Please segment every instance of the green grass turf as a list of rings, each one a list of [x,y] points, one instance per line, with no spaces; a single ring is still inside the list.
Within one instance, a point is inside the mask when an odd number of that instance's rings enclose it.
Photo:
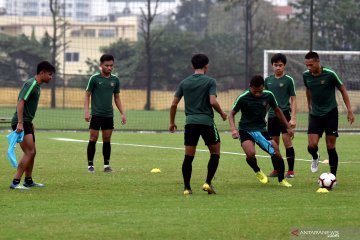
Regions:
[[[57,109],[39,108],[34,119],[34,124],[37,129],[42,129],[75,130],[87,130],[89,125],[84,119],[83,109]],[[115,112],[115,128],[123,130],[134,130],[157,131],[167,131],[169,124],[169,111],[149,111],[131,110],[126,111],[127,119],[127,124],[122,126],[119,112]],[[360,129],[360,121],[356,121],[351,126],[347,121],[346,114],[342,113],[339,116],[339,128],[344,129],[349,129],[359,131]],[[306,113],[297,113],[297,130],[303,130],[307,128],[308,114]],[[222,121],[219,114],[215,113],[215,121],[219,131],[228,131],[229,129],[228,121]],[[184,112],[179,111],[176,116],[176,123],[179,130],[184,128],[185,118]],[[16,108],[0,108],[0,117],[12,117],[12,116]],[[9,128],[8,124],[0,124],[0,129]],[[240,117],[240,114],[236,114],[236,120],[238,121]],[[360,115],[356,113],[356,119],[360,119]]]
[[[329,170],[329,165],[321,164],[319,172],[315,174],[310,173],[310,162],[299,160],[295,163],[296,178],[289,180],[294,186],[288,189],[278,186],[275,178],[267,185],[260,184],[247,164],[243,155],[222,154],[216,178],[213,182],[217,191],[217,195],[208,195],[201,190],[206,174],[208,152],[198,152],[193,163],[193,174],[192,181],[193,195],[189,197],[182,196],[183,189],[181,170],[183,155],[183,134],[115,132],[112,139],[112,153],[111,162],[114,172],[110,174],[102,173],[101,143],[97,145],[94,174],[88,174],[86,166],[86,143],[54,141],[50,138],[72,138],[88,141],[88,132],[36,132],[37,152],[34,177],[37,182],[45,183],[46,187],[23,192],[8,189],[14,173],[5,156],[7,146],[5,137],[7,132],[2,131],[0,135],[0,151],[1,155],[0,168],[0,239],[196,239],[292,239],[291,230],[319,230],[338,231],[341,239],[357,239],[360,234],[360,200],[359,184],[360,180],[359,135],[341,134],[337,146],[340,161],[349,163],[340,163],[338,171],[338,184],[332,192],[325,194],[316,193],[318,175]],[[308,159],[306,134],[297,133],[294,140],[297,159]],[[231,139],[230,133],[221,133],[222,151],[242,153],[239,142]],[[270,158],[257,157],[259,165],[266,174],[271,171]],[[323,139],[321,139],[320,149],[321,159],[326,159],[327,155]],[[302,235],[303,239],[327,239],[326,235],[317,235]],[[132,144],[171,147],[180,149],[152,148],[122,144]],[[153,168],[160,168],[162,173],[154,174],[149,172]],[[206,149],[201,139],[198,149]],[[21,158],[21,149],[17,147],[17,157]],[[259,148],[258,154],[265,155]]]

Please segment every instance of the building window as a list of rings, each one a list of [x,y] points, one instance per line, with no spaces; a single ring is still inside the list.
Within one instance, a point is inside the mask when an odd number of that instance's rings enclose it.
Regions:
[[[79,62],[79,53],[77,52],[68,52],[66,53],[65,54],[65,61],[68,62]]]
[[[99,37],[106,38],[116,37],[115,36],[115,30],[113,29],[100,29],[99,32]]]
[[[96,30],[94,29],[85,29],[84,32],[84,36],[87,37],[96,37]]]

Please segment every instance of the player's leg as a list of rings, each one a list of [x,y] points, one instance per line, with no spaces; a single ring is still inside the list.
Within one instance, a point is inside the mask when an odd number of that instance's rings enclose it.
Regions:
[[[96,150],[96,143],[98,139],[101,121],[99,117],[95,116],[92,116],[90,122],[89,131],[90,135],[88,144],[87,149],[87,156],[88,166],[88,170],[90,173],[94,173],[94,158]]]
[[[280,139],[280,122],[278,118],[276,117],[272,117],[268,119],[268,132],[272,139],[279,145]],[[269,177],[278,177],[277,170],[275,170],[275,164],[272,159],[272,161],[273,169],[268,176]]]
[[[325,128],[326,138],[326,142],[327,150],[329,158],[330,172],[336,176],[338,164],[338,155],[336,149],[336,140],[338,136],[338,112],[337,108],[329,112],[326,116],[326,123]]]
[[[102,133],[103,146],[102,150],[104,163],[104,172],[108,172],[108,173],[112,172],[112,169],[109,164],[110,163],[111,149],[111,138],[114,127],[114,121],[112,117],[108,118],[103,118],[102,121],[101,125]]]
[[[288,165],[288,171],[286,175],[284,176],[287,178],[293,178],[295,173],[294,172],[295,157],[295,153],[292,142],[292,139],[288,133],[282,133],[282,138],[286,152],[286,157]]]
[[[112,170],[110,166],[111,147],[111,138],[113,130],[114,129],[108,129],[106,130],[102,130],[103,147],[102,149],[104,164],[104,172],[112,172]]]
[[[197,144],[200,136],[200,132],[198,130],[198,126],[193,124],[188,124],[186,125],[185,126],[184,141],[185,149],[185,154],[182,166],[182,170],[184,186],[184,195],[188,195],[193,193],[192,192],[190,183],[192,172],[192,163],[194,159]]]
[[[25,177],[24,184],[22,184],[26,187],[42,187],[45,185],[43,184],[34,182],[32,176],[35,159],[36,153],[36,151],[35,136],[33,124],[29,122],[25,122],[24,125],[24,131],[30,135],[32,135],[34,150],[33,150],[35,154],[34,155],[32,159],[30,160],[28,165],[26,169],[25,170]]]
[[[240,132],[239,130],[240,136],[241,146],[246,155],[246,161],[249,166],[253,169],[257,178],[261,183],[265,184],[269,181],[266,175],[262,172],[257,163],[255,147],[255,140],[248,133],[248,132],[240,130]]]
[[[309,115],[308,136],[308,152],[312,155],[311,171],[314,173],[318,171],[318,166],[320,158],[320,154],[318,152],[318,144],[321,137],[324,131],[324,121],[320,117],[316,117],[311,115]]]
[[[23,140],[20,144],[21,147],[23,152],[23,155],[19,163],[11,185],[10,186],[11,189],[20,189],[18,190],[29,189],[20,184],[21,178],[23,174],[33,160],[36,154],[35,144],[34,143],[32,134],[26,134]]]
[[[208,194],[215,194],[215,192],[214,188],[211,183],[213,178],[214,178],[216,172],[219,164],[220,154],[220,137],[217,129],[215,125],[211,126],[203,126],[203,128],[201,133],[203,140],[204,138],[205,143],[208,147],[210,155],[210,157],[207,168],[207,176],[205,182],[203,186],[203,190],[208,192]]]

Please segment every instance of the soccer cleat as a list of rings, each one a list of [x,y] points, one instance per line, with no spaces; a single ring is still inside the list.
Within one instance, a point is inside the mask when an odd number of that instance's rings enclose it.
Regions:
[[[255,174],[257,178],[261,183],[266,184],[269,182],[269,181],[266,175],[260,170],[261,171],[256,172]]]
[[[90,173],[94,173],[95,171],[94,167],[92,166],[88,166],[88,172]]]
[[[269,177],[277,177],[278,175],[277,170],[273,170],[268,176]]]
[[[318,156],[317,159],[312,159],[311,167],[311,171],[314,173],[318,171],[318,167],[320,158],[320,154],[318,152],[317,155]]]
[[[295,176],[295,175],[294,171],[288,171],[286,175],[285,174],[285,178],[294,178]]]
[[[192,194],[192,190],[190,189],[184,189],[184,192],[183,193],[185,196],[190,195]]]
[[[207,191],[209,195],[210,194],[216,194],[215,189],[214,191],[214,186],[211,185],[207,183],[204,183],[203,188],[202,186],[203,191]]]
[[[286,179],[284,179],[280,182],[279,183],[280,186],[288,187],[292,187],[292,186],[289,182],[288,183]]]
[[[113,171],[111,167],[109,166],[108,166],[104,168],[104,172],[107,173],[111,173]]]
[[[37,183],[33,182],[29,184],[29,183],[24,182],[23,186],[28,187],[26,188],[35,187],[44,187],[45,185],[41,183]]]
[[[20,184],[15,184],[11,183],[10,188],[10,189],[19,190],[30,190],[30,188],[26,187],[19,183]]]

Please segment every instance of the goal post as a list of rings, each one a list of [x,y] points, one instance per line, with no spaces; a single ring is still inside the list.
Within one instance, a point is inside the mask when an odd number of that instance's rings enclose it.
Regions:
[[[337,90],[336,93],[337,101],[340,115],[339,118],[339,129],[345,131],[360,131],[359,115],[360,113],[360,51],[321,51],[313,50],[318,53],[322,65],[333,69],[344,83],[347,89],[352,107],[352,109],[356,115],[356,122],[351,125],[346,122],[346,107],[343,101],[341,93]],[[285,69],[285,73],[293,77],[296,86],[297,98],[297,111],[299,117],[307,115],[308,112],[306,99],[305,88],[303,81],[302,75],[306,68],[304,63],[305,55],[310,51],[306,50],[274,50],[264,50],[263,74],[265,78],[273,73],[270,61],[272,56],[277,53],[281,53],[285,55],[287,59],[287,63]],[[298,118],[297,130],[305,130],[307,127],[307,118]]]

